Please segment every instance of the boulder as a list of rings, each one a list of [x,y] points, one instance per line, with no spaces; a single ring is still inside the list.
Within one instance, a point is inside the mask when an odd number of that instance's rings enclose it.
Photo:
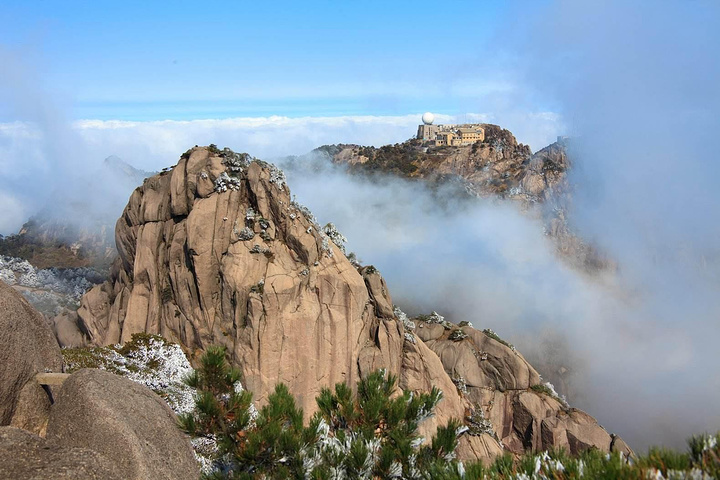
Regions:
[[[58,342],[61,347],[66,347],[70,348],[86,346],[87,342],[86,338],[80,330],[77,323],[77,312],[67,311],[53,318],[52,328]]]
[[[612,437],[603,428],[599,426],[594,418],[584,412],[574,409],[570,410],[542,420],[541,427],[542,449],[545,450],[553,447],[558,448],[563,448],[571,454],[576,455],[585,450],[592,448],[596,448],[604,452],[610,452]]]
[[[40,314],[17,292],[0,280],[0,425],[8,425],[12,420],[20,400],[24,403],[38,398],[38,388],[30,387],[23,392],[26,385],[37,373],[46,371],[61,372],[63,363],[60,349],[51,328]],[[42,415],[38,409],[47,403],[39,402],[38,405],[21,405],[20,408],[25,412],[33,411],[32,416]],[[43,424],[38,422],[33,421],[34,425]]]
[[[47,392],[34,378],[27,382],[18,395],[16,407],[10,422],[11,426],[18,427],[39,435],[44,436],[46,431],[51,405],[51,399]]]
[[[102,370],[82,369],[70,376],[63,384],[52,407],[47,430],[47,439],[57,445],[92,450],[110,459],[123,474],[124,479],[198,479],[199,471],[189,439],[178,429],[175,416],[163,399],[147,388],[132,381]]]
[[[58,480],[123,480],[127,477],[117,466],[106,457],[90,449],[70,447],[49,442],[38,436],[17,427],[0,427],[0,480],[45,480],[49,479]]]

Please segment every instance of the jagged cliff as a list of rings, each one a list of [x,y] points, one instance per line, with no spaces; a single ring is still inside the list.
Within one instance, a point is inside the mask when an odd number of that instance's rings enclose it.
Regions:
[[[196,147],[185,153],[174,168],[148,179],[133,193],[115,229],[119,255],[109,281],[92,289],[83,297],[74,329],[91,344],[104,345],[129,340],[133,333],[146,332],[161,335],[182,345],[193,357],[212,343],[226,345],[232,361],[242,369],[246,385],[262,405],[277,382],[286,383],[308,416],[316,409],[315,398],[322,388],[344,381],[354,386],[358,378],[380,367],[397,376],[402,389],[424,391],[436,386],[445,392],[435,418],[422,425],[426,434],[451,418],[463,419],[470,430],[460,438],[459,454],[464,458],[490,458],[502,452],[502,446],[516,453],[562,445],[572,452],[593,446],[605,451],[621,446],[588,415],[568,407],[548,390],[533,367],[517,352],[489,331],[481,332],[468,325],[458,327],[435,315],[410,320],[393,308],[392,296],[380,274],[372,267],[356,267],[321,229],[308,209],[292,201],[283,173],[274,166],[231,151]]]

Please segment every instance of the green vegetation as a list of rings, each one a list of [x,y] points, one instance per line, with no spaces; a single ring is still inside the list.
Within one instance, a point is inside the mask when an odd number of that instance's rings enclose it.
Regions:
[[[127,362],[126,357],[131,356],[138,351],[154,348],[156,343],[163,345],[170,345],[163,337],[144,333],[137,333],[132,335],[131,340],[122,345],[116,345],[100,347],[68,348],[61,349],[65,365],[65,373],[72,373],[83,368],[97,368],[107,370],[116,374],[125,376],[128,370],[137,373],[148,373],[140,372],[138,366]],[[152,360],[141,367],[149,371],[159,366]]]
[[[456,342],[460,341],[468,337],[469,336],[460,329],[457,329],[452,331],[448,338],[450,340]]]
[[[108,269],[109,262],[99,257],[98,252],[94,252],[84,248],[73,251],[68,245],[57,239],[45,240],[34,236],[26,235],[13,235],[0,238],[0,255],[20,258],[28,261],[34,266],[41,269],[55,267],[61,268],[94,267],[101,269]],[[36,225],[31,221],[26,224],[24,228],[31,228]]]
[[[192,148],[190,148],[182,154],[180,158],[185,160],[189,159],[190,156],[192,152]],[[170,168],[169,166],[168,168]],[[197,148],[197,145],[196,146]]]
[[[175,412],[188,412],[194,407],[193,390],[183,383],[183,378],[193,370],[180,346],[169,342],[160,336],[143,333],[133,334],[130,341],[122,345],[87,348],[72,348],[62,349],[67,374],[83,368],[96,368],[105,370],[146,386],[162,397]]]
[[[365,170],[371,172],[377,171],[387,173],[394,173],[403,176],[410,176],[418,170],[418,163],[427,159],[427,155],[417,148],[413,142],[406,142],[401,144],[387,145],[378,148],[372,147],[359,147],[357,154],[369,158],[365,163],[357,163],[353,168]]]
[[[225,347],[208,348],[201,360],[201,366],[185,382],[197,391],[194,411],[179,417],[180,428],[195,437],[210,439],[217,447],[212,454],[215,470],[204,477],[215,479],[287,479],[291,478],[330,479],[379,479],[392,478],[453,480],[510,479],[626,479],[717,478],[720,473],[720,435],[703,435],[689,439],[689,452],[683,453],[657,448],[650,449],[646,456],[628,458],[620,453],[607,454],[596,449],[589,449],[574,457],[559,449],[515,457],[507,453],[486,466],[480,462],[463,464],[454,457],[460,434],[493,434],[491,424],[478,412],[469,419],[467,427],[454,420],[438,430],[436,436],[423,446],[417,434],[419,424],[432,414],[443,394],[437,389],[425,394],[398,393],[395,377],[378,370],[358,382],[356,395],[348,385],[339,382],[333,390],[325,388],[317,398],[318,411],[305,427],[302,414],[286,385],[278,384],[259,413],[252,408],[252,394],[239,388],[240,372],[227,364]]]
[[[531,386],[530,389],[537,393],[542,394],[544,394],[551,397],[555,397],[555,395],[553,391],[547,386],[543,384],[537,384]]]
[[[279,383],[255,418],[251,415],[251,394],[236,388],[240,373],[227,364],[224,347],[210,347],[202,358],[200,369],[188,378],[187,383],[197,390],[195,411],[179,417],[180,427],[192,436],[214,439],[217,445],[215,465],[219,468],[206,478],[231,478],[236,479],[269,478],[275,479],[296,478],[326,479],[335,478],[460,478],[459,464],[454,458],[458,435],[462,430],[459,421],[452,421],[440,428],[428,444],[422,445],[417,430],[422,421],[432,415],[443,394],[436,389],[424,394],[398,393],[395,377],[378,370],[358,382],[356,396],[348,385],[340,383],[332,390],[325,387],[317,398],[318,411],[307,426],[303,425],[303,413],[285,385]]]
[[[491,425],[479,408],[469,414],[465,426],[453,420],[425,445],[421,445],[416,429],[431,414],[443,395],[437,388],[426,394],[401,393],[396,387],[396,379],[382,371],[376,371],[358,383],[356,395],[347,384],[337,384],[332,390],[325,388],[317,398],[318,412],[305,426],[302,411],[285,385],[278,385],[268,399],[267,405],[257,412],[252,405],[252,395],[240,387],[241,373],[226,362],[226,350],[222,347],[210,347],[203,356],[198,370],[182,367],[187,373],[186,382],[192,390],[171,394],[159,392],[177,411],[188,412],[179,416],[180,427],[197,438],[211,440],[213,447],[208,452],[218,469],[205,477],[219,479],[275,479],[298,478],[323,479],[338,478],[359,479],[401,478],[455,480],[546,479],[701,479],[720,478],[720,434],[695,436],[688,440],[688,452],[679,452],[663,448],[651,448],[646,455],[629,459],[618,453],[608,454],[595,449],[587,450],[574,457],[561,450],[525,454],[518,459],[507,453],[486,465],[478,462],[462,464],[454,457],[459,435],[493,434]],[[69,372],[82,368],[103,368],[135,379],[165,359],[175,356],[173,370],[179,366],[180,347],[169,343],[161,337],[142,333],[133,335],[132,340],[121,346],[62,350]],[[167,391],[168,378],[145,383],[150,387],[162,384]],[[533,391],[548,393],[540,386],[534,386]]]
[[[515,347],[513,345],[499,337],[493,330],[489,329],[484,329],[483,332],[485,335],[502,344],[512,349],[513,350],[515,350]]]

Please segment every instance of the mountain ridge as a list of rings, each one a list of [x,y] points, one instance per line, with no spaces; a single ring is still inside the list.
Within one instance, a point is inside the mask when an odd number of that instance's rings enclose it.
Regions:
[[[467,459],[496,457],[506,448],[517,455],[527,450],[564,446],[573,453],[592,446],[608,452],[620,446],[591,416],[567,407],[541,387],[540,376],[517,351],[490,332],[452,325],[436,314],[411,320],[395,309],[387,286],[375,268],[352,265],[344,255],[340,238],[328,226],[321,228],[308,209],[292,201],[282,170],[249,156],[211,147],[195,147],[184,154],[176,167],[148,179],[133,193],[115,229],[119,255],[108,281],[90,290],[82,299],[75,328],[90,344],[101,345],[126,341],[136,332],[159,334],[182,345],[193,359],[212,343],[227,346],[231,361],[242,370],[248,387],[261,405],[276,383],[285,382],[309,416],[314,410],[314,399],[322,388],[340,381],[351,385],[359,378],[380,367],[397,376],[402,389],[423,391],[433,385],[441,388],[445,395],[434,418],[422,425],[426,435],[451,418],[460,418],[473,430],[460,438],[459,456]]]

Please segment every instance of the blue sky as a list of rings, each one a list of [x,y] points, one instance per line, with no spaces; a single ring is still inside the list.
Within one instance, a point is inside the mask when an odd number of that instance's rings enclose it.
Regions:
[[[280,115],[294,116],[393,115],[429,110],[450,114],[485,111],[482,99],[513,88],[496,67],[505,54],[494,42],[500,30],[511,28],[516,8],[503,1],[363,1],[263,2],[227,1],[201,2],[99,1],[29,1],[5,1],[0,8],[0,43],[29,62],[45,86],[69,105],[72,118],[143,120],[211,118]],[[530,11],[545,2],[524,5]]]
[[[474,120],[499,124],[536,151],[565,133],[576,137],[577,161],[569,178],[576,191],[571,219],[581,235],[618,261],[623,282],[585,297],[543,275],[526,277],[526,289],[513,288],[502,309],[513,303],[549,305],[548,314],[586,359],[586,408],[637,448],[652,442],[682,445],[689,434],[720,428],[718,357],[718,262],[720,198],[716,137],[720,127],[720,1],[584,0],[405,2],[136,2],[3,0],[0,11],[0,234],[14,234],[30,216],[47,207],[52,191],[96,205],[81,186],[95,178],[105,157],[114,154],[145,171],[172,165],[192,145],[214,143],[270,160],[334,143],[386,144],[413,137],[422,112],[433,111],[441,123]],[[349,218],[322,215],[321,206],[346,207],[343,185],[327,186],[324,179],[297,199],[345,230],[365,207],[349,208]],[[465,295],[431,287],[450,302],[478,299],[477,282],[449,268],[446,276],[471,288]],[[438,272],[420,275],[398,268],[395,275],[436,281]],[[359,222],[351,243],[379,229]],[[498,216],[499,228],[487,227],[488,237],[501,239],[506,215]],[[400,217],[438,226],[423,213]],[[709,266],[695,272],[685,259],[699,259]],[[609,298],[622,290],[620,309],[615,313]],[[483,280],[502,286],[504,280],[481,271]],[[376,255],[358,250],[371,263],[388,253],[383,249]],[[453,230],[466,234],[478,226],[470,222]],[[113,222],[127,200],[124,196],[112,216]],[[432,265],[411,256],[409,265]],[[388,191],[388,206],[399,197]],[[458,265],[469,265],[462,251]],[[444,234],[439,249],[448,252]],[[523,271],[508,267],[508,276]],[[486,318],[505,327],[498,317]]]

